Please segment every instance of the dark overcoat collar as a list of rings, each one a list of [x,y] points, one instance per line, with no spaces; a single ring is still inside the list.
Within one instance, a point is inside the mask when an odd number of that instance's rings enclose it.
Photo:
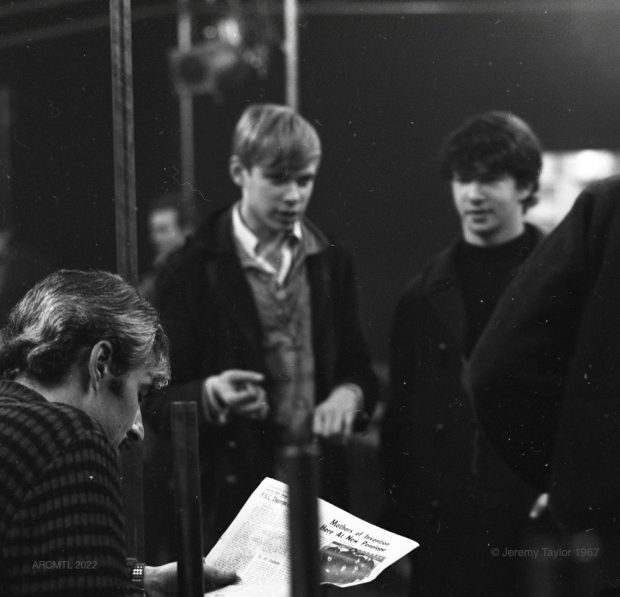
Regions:
[[[464,350],[467,331],[467,314],[456,267],[457,242],[453,244],[440,253],[431,264],[427,274],[424,289],[425,297],[433,309],[441,319],[456,341],[460,349]],[[536,227],[526,222],[525,233],[532,236],[535,240],[535,244],[539,243],[543,236],[542,232]]]
[[[465,342],[467,317],[463,298],[456,270],[456,243],[440,253],[433,262],[427,275],[424,290],[425,297],[431,307],[437,314],[453,337],[460,349],[464,348]]]

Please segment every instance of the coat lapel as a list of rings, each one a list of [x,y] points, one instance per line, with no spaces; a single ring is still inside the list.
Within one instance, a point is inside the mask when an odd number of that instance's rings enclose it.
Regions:
[[[260,346],[262,334],[262,328],[251,288],[248,283],[236,255],[225,255],[215,262],[207,263],[206,267],[209,280],[218,293],[221,306],[237,324],[253,344]]]
[[[329,242],[322,232],[315,227],[309,220],[302,221],[306,269],[310,291],[313,345],[318,367],[321,368],[323,359],[331,357],[325,354],[325,346],[321,347],[320,340],[326,337],[325,330],[327,326],[333,326],[335,322],[331,321],[333,311],[330,307],[330,295],[332,287],[331,278],[332,274],[328,254]]]
[[[210,232],[210,236],[205,244],[206,252],[205,271],[209,287],[215,289],[222,309],[238,326],[246,336],[252,345],[260,351],[262,328],[258,312],[251,288],[247,280],[239,259],[232,237],[230,210],[218,219],[217,223]]]
[[[306,264],[308,279],[310,287],[311,302],[312,325],[314,345],[318,347],[318,341],[319,333],[323,326],[328,325],[327,316],[329,312],[328,305],[328,295],[330,287],[329,275],[329,269],[325,264],[325,253],[322,252],[306,257]],[[317,355],[321,352],[317,350]]]
[[[461,290],[459,285],[454,262],[454,246],[441,254],[428,276],[425,291],[429,303],[436,312],[452,335],[460,349],[464,349],[467,331],[466,326],[467,316]]]

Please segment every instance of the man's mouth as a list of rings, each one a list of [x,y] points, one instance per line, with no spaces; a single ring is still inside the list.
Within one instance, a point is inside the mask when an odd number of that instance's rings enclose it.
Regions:
[[[296,212],[276,212],[276,216],[280,219],[286,221],[294,221],[300,218],[300,214]]]

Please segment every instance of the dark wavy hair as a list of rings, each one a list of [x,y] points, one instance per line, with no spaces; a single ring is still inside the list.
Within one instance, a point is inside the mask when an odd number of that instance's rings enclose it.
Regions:
[[[532,191],[523,203],[524,212],[538,202],[536,194],[539,187],[539,178],[542,165],[542,148],[538,138],[527,123],[512,113],[501,111],[491,111],[470,118],[448,135],[440,151],[440,170],[443,177],[448,180],[455,178],[462,181],[481,180],[490,180],[507,174],[514,178],[519,188],[531,186]]]
[[[254,166],[260,166],[271,169],[284,169],[298,170],[307,166],[310,161],[321,158],[321,143],[316,129],[304,118],[288,106],[273,104],[252,104],[243,113],[236,126],[233,136],[231,152],[237,156],[243,167],[249,170]]]
[[[6,323],[0,333],[0,376],[11,379],[20,373],[27,373],[46,385],[60,382],[80,356],[81,351],[105,339],[111,344],[113,352],[111,370],[114,375],[121,376],[137,366],[146,365],[152,368],[155,387],[161,387],[169,381],[170,373],[168,341],[154,308],[119,276],[105,271],[58,270],[45,278],[32,287],[10,313]]]

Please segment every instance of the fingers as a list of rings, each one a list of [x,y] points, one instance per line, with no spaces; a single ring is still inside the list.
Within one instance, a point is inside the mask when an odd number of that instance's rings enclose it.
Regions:
[[[342,386],[335,389],[328,398],[316,408],[313,421],[313,431],[316,436],[327,438],[335,438],[346,440],[352,435],[356,416],[358,411],[358,399],[356,395],[346,387]]]
[[[232,410],[239,416],[260,420],[264,420],[268,417],[270,410],[265,390],[259,386],[254,385],[251,389],[254,395],[251,401],[241,403]]]
[[[349,412],[345,414],[343,419],[342,432],[343,437],[346,439],[350,438],[353,433],[354,423],[356,416],[357,412]]]
[[[213,378],[212,387],[214,395],[220,408],[224,411],[245,418],[263,420],[269,416],[269,407],[264,388],[260,385],[264,380],[264,375],[253,371],[230,369]]]
[[[212,589],[220,586],[232,584],[237,582],[240,580],[237,574],[220,571],[213,567],[204,565],[203,568],[203,572],[206,590]]]
[[[336,438],[347,439],[352,435],[354,422],[356,414],[356,411],[346,411],[335,408],[325,408],[321,405],[316,409],[313,421],[313,433],[321,437],[328,438]]]
[[[223,407],[233,409],[244,404],[255,401],[257,397],[259,385],[265,377],[259,373],[251,371],[235,370],[226,370],[221,374],[215,377],[213,383],[213,389],[219,401]]]
[[[255,383],[262,383],[264,380],[264,375],[258,372],[248,370],[230,369],[223,372],[219,377],[226,379],[228,383],[233,384],[237,383],[242,384],[246,382]]]
[[[537,499],[533,505],[529,513],[529,519],[536,519],[540,518],[544,511],[548,508],[549,498],[549,493],[544,493],[539,495]]]
[[[228,407],[236,413],[245,409],[252,409],[257,406],[261,399],[261,394],[264,395],[264,392],[261,387],[250,383],[246,383],[242,386],[238,386],[236,389],[228,391],[226,401]]]
[[[153,567],[149,566],[145,566],[144,573],[144,583],[145,593],[150,597],[169,597],[177,594],[178,582],[178,567],[177,562],[171,562],[160,566]],[[209,591],[221,586],[232,584],[240,580],[237,574],[220,571],[212,567],[203,564],[203,576],[205,583],[205,590]]]

